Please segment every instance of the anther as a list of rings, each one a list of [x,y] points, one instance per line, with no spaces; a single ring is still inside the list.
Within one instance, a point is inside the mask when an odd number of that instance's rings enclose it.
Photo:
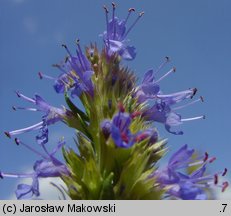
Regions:
[[[166,62],[170,62],[170,57],[168,56],[165,57],[166,61]]]
[[[218,175],[216,173],[214,176],[214,184],[217,185],[218,183]]]
[[[11,136],[9,132],[4,132],[5,135],[9,138],[11,138]]]
[[[3,176],[0,170],[0,179],[3,179]]]
[[[12,108],[15,112],[17,110],[15,106],[12,106]]]
[[[224,192],[229,185],[230,184],[226,181],[227,182],[223,182],[222,185],[222,192]]]
[[[198,90],[196,89],[198,88],[193,88],[192,90],[193,92],[191,98],[192,99],[194,97]]]
[[[66,50],[67,48],[66,44],[62,44],[61,46],[65,48]]]
[[[42,73],[40,72],[38,72],[38,75],[40,79],[43,79]]]
[[[67,63],[69,59],[68,55],[67,57],[66,55],[64,62]]]
[[[205,152],[205,156],[204,157],[203,162],[206,162],[209,156],[207,152]]]
[[[61,66],[58,64],[52,64],[52,67],[56,67],[59,68]]]
[[[16,95],[20,98],[21,96],[19,92],[20,91],[15,91]]]
[[[135,8],[129,8],[128,12],[135,12]]]
[[[117,8],[116,7],[116,5],[113,1],[112,4],[113,9]]]
[[[104,5],[103,7],[106,13],[110,13],[109,12],[106,6]]]
[[[18,145],[20,144],[20,140],[17,138],[15,138],[15,142],[17,146]]]
[[[80,42],[80,39],[77,38],[76,41],[77,46]]]
[[[210,163],[214,162],[216,159],[216,157],[214,157],[210,159],[209,162]]]
[[[172,71],[173,69],[173,72],[176,72],[176,67],[173,67]]]
[[[142,17],[144,14],[144,12],[140,12],[139,15],[139,17]]]
[[[202,96],[200,96],[201,101],[204,102],[204,97]]]
[[[222,174],[222,176],[225,176],[227,173],[228,170],[229,169],[225,168]]]

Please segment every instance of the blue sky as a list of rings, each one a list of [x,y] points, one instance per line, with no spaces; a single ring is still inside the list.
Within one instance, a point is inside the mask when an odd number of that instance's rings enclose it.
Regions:
[[[197,95],[204,95],[205,103],[200,103],[183,110],[183,116],[188,117],[205,114],[206,120],[191,122],[182,125],[185,134],[181,136],[174,136],[169,134],[159,125],[161,136],[169,138],[169,144],[173,150],[186,143],[202,152],[206,151],[217,157],[217,161],[211,165],[211,170],[215,172],[227,167],[231,171],[230,154],[231,150],[230,135],[230,118],[231,102],[230,98],[231,64],[230,58],[231,42],[231,31],[230,27],[231,19],[231,2],[227,0],[196,0],[192,1],[178,0],[132,0],[117,0],[118,7],[117,12],[119,17],[126,16],[128,8],[134,7],[139,11],[145,11],[145,15],[130,35],[131,43],[135,45],[138,53],[136,59],[128,63],[140,79],[147,69],[158,66],[165,56],[170,56],[172,60],[169,67],[175,65],[178,71],[164,80],[161,85],[166,93],[197,87],[199,91]],[[103,4],[110,5],[111,1],[103,0],[48,0],[0,0],[0,72],[1,76],[0,95],[0,132],[0,171],[17,172],[30,169],[36,157],[25,149],[14,144],[12,140],[6,138],[2,132],[24,127],[40,121],[41,115],[37,113],[19,112],[12,111],[11,106],[25,104],[15,96],[14,91],[18,90],[31,97],[37,92],[53,105],[65,104],[62,95],[57,95],[53,90],[51,82],[38,80],[37,72],[41,71],[54,76],[58,75],[58,71],[50,66],[54,63],[58,63],[66,54],[60,44],[65,43],[74,51],[75,45],[74,41],[77,37],[81,39],[81,44],[86,45],[93,41],[102,44],[98,36],[105,28],[104,13],[102,9]],[[55,143],[64,134],[69,146],[73,142],[74,130],[67,130],[63,125],[59,124],[51,128],[51,142]],[[10,197],[16,184],[14,179],[5,179],[0,181],[0,199],[6,199]],[[33,144],[36,133],[21,135],[20,138],[28,143]]]

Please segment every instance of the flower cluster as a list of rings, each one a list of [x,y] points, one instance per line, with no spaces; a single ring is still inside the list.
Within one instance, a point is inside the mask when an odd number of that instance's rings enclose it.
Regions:
[[[15,143],[28,149],[41,158],[35,161],[32,173],[13,174],[1,171],[0,178],[10,177],[17,178],[32,178],[32,184],[19,184],[15,192],[18,199],[36,198],[40,195],[39,188],[39,179],[49,177],[60,177],[67,188],[65,192],[72,199],[207,199],[214,199],[212,191],[214,187],[220,187],[223,192],[228,186],[228,182],[219,179],[227,174],[227,170],[211,174],[206,171],[208,165],[216,159],[207,154],[200,156],[194,149],[190,150],[186,144],[171,156],[166,167],[160,169],[159,161],[166,153],[168,147],[166,139],[161,139],[157,130],[154,126],[156,122],[163,124],[168,132],[177,135],[184,135],[182,130],[173,128],[187,121],[205,119],[204,115],[187,118],[182,117],[178,110],[204,100],[202,97],[195,98],[198,89],[194,88],[172,93],[164,94],[159,82],[176,71],[175,66],[162,75],[158,75],[170,61],[170,57],[166,57],[162,64],[156,69],[150,69],[144,75],[142,82],[138,84],[134,73],[122,64],[125,60],[133,60],[136,56],[136,50],[134,46],[129,45],[128,35],[144,14],[142,11],[128,28],[128,22],[131,14],[136,12],[134,8],[129,8],[126,19],[119,19],[116,15],[116,4],[112,2],[112,15],[110,20],[108,7],[104,6],[106,21],[106,29],[101,36],[104,43],[103,49],[99,51],[96,45],[92,44],[83,51],[78,40],[76,42],[76,55],[72,54],[67,45],[63,45],[68,55],[62,63],[53,65],[59,69],[60,73],[56,78],[39,72],[40,79],[46,78],[52,80],[55,91],[64,95],[67,107],[55,107],[46,102],[41,96],[35,95],[33,99],[16,91],[17,96],[32,104],[32,107],[21,107],[13,106],[14,110],[38,111],[44,113],[40,121],[32,126],[16,130],[4,132],[10,138],[15,137]],[[76,129],[76,139],[77,151],[72,147],[66,147],[62,138],[51,153],[47,149],[47,145],[51,145],[49,141],[49,126],[57,122],[63,122],[66,126]],[[23,142],[15,136],[35,130],[39,131],[35,140],[44,153],[42,153],[32,146]],[[61,148],[64,160],[58,159],[55,155]],[[76,97],[80,100],[84,108],[80,109],[75,101]]]

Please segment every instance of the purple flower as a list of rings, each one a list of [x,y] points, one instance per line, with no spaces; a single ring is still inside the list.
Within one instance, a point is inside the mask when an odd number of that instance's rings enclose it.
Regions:
[[[30,98],[18,92],[16,92],[18,97],[19,97],[33,104],[37,108],[32,108],[18,107],[14,106],[13,108],[14,110],[21,109],[31,111],[37,111],[45,113],[46,114],[42,117],[42,121],[31,126],[21,129],[8,132],[4,133],[9,137],[28,132],[35,130],[40,130],[40,135],[36,136],[36,138],[39,143],[44,142],[44,143],[48,141],[48,130],[47,126],[55,123],[59,121],[63,121],[64,117],[68,116],[70,111],[63,109],[54,107],[47,103],[43,98],[38,95],[35,95],[35,98]]]
[[[157,97],[158,98],[155,103],[152,107],[147,109],[143,114],[143,116],[147,121],[151,121],[158,122],[164,124],[167,131],[173,134],[178,135],[182,135],[184,131],[173,131],[172,132],[171,127],[176,126],[178,126],[184,122],[193,120],[204,119],[205,117],[204,115],[190,118],[182,118],[180,114],[176,113],[176,110],[178,110],[187,106],[203,100],[203,98],[198,99],[192,102],[182,106],[176,107],[171,107],[174,105],[186,99],[191,98],[195,95],[195,89],[190,89],[188,90],[179,92],[171,94],[166,95],[162,94],[158,94]]]
[[[120,112],[114,116],[112,121],[111,128],[111,136],[116,145],[116,146],[121,147],[127,148],[131,147],[134,143],[135,142],[134,135],[130,132],[129,127],[131,123],[131,118],[129,114],[128,113],[124,113]]]
[[[157,80],[156,77],[159,71],[170,61],[169,57],[165,57],[165,61],[154,71],[153,69],[148,70],[144,75],[144,77],[142,83],[136,88],[135,93],[133,96],[137,98],[139,103],[142,103],[149,99],[156,99],[158,94],[160,93],[160,89],[159,82],[169,75],[170,74],[176,71],[175,66]]]
[[[45,154],[39,152],[35,149],[16,138],[15,141],[17,145],[21,145],[43,158],[41,160],[37,160],[34,164],[32,173],[20,174],[15,174],[0,172],[0,175],[3,179],[4,177],[19,178],[30,178],[32,179],[32,183],[31,185],[25,184],[20,184],[17,186],[17,190],[15,192],[17,199],[29,199],[33,197],[37,197],[40,195],[39,188],[39,178],[56,177],[60,177],[64,175],[68,175],[70,174],[68,169],[67,166],[60,161],[55,157],[56,152],[66,143],[63,140],[59,141],[58,145],[55,147],[51,153],[48,152],[44,144],[41,144],[42,149],[44,150]]]
[[[107,54],[110,56],[115,53],[116,53],[126,60],[132,60],[134,59],[136,55],[136,51],[134,46],[131,46],[127,45],[128,41],[127,37],[130,32],[144,13],[142,11],[134,22],[128,29],[126,28],[127,22],[132,12],[136,11],[135,10],[134,8],[130,8],[128,11],[128,15],[127,15],[126,19],[121,20],[115,16],[115,9],[116,7],[114,3],[112,3],[113,9],[112,14],[112,18],[110,21],[108,17],[109,10],[104,6],[106,18],[106,30],[103,34],[103,38],[106,48]]]
[[[213,162],[215,159],[214,157],[210,158],[206,152],[204,156],[194,157],[194,150],[189,150],[187,145],[183,145],[176,153],[175,152],[169,160],[168,165],[162,170],[157,170],[153,175],[157,180],[161,187],[166,189],[168,195],[180,199],[188,200],[201,199],[207,199],[206,189],[214,185],[221,187],[223,192],[227,188],[228,184],[226,181],[221,184],[218,183],[218,175],[224,176],[227,172],[227,168],[223,172],[219,172],[213,175],[206,175],[206,169],[208,164]],[[189,174],[184,172],[186,169],[191,167],[200,167],[193,170],[193,172]]]
[[[87,93],[93,97],[94,93],[94,87],[91,79],[94,72],[92,69],[90,61],[87,58],[83,53],[81,48],[79,44],[79,40],[77,40],[77,47],[76,51],[77,55],[73,56],[69,50],[66,45],[62,45],[66,50],[69,55],[66,59],[64,63],[60,64],[55,64],[54,66],[58,68],[62,73],[60,74],[58,78],[51,77],[41,73],[41,71],[39,74],[40,78],[47,78],[55,81],[54,88],[57,93],[63,93],[69,90],[71,91],[71,95],[73,96],[75,95],[79,97],[83,92]]]
[[[110,134],[112,136],[111,137],[117,147],[128,148],[134,145],[134,143],[139,142],[149,137],[149,143],[152,144],[156,142],[157,140],[158,135],[156,131],[152,129],[147,129],[143,131],[140,131],[134,134],[132,133],[131,132],[129,128],[131,124],[132,120],[132,118],[136,116],[134,115],[129,115],[131,114],[125,112],[119,111],[118,113],[114,115],[112,121],[105,119],[105,120],[101,122],[101,129],[105,136],[105,138],[108,138]]]

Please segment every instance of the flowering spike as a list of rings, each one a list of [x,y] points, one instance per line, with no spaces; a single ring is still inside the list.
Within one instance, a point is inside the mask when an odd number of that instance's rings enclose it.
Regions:
[[[61,45],[66,49],[67,55],[60,63],[52,65],[58,69],[60,74],[55,78],[42,73],[37,73],[40,79],[46,78],[54,81],[53,87],[57,93],[63,93],[67,106],[55,107],[46,102],[41,96],[37,95],[31,98],[16,91],[17,96],[32,104],[30,107],[12,106],[13,110],[23,110],[41,112],[42,116],[37,124],[5,133],[7,137],[17,136],[14,140],[15,143],[35,154],[38,158],[32,165],[34,169],[29,173],[14,173],[0,172],[0,178],[31,178],[31,184],[19,184],[15,192],[17,199],[32,199],[40,196],[39,185],[39,179],[50,177],[61,178],[66,185],[67,189],[63,189],[53,184],[62,193],[64,191],[73,199],[105,200],[166,199],[200,200],[213,198],[213,188],[218,187],[225,191],[229,183],[219,178],[226,176],[227,168],[216,173],[208,173],[207,168],[216,158],[210,157],[207,152],[203,155],[185,145],[173,154],[163,168],[159,165],[169,148],[167,144],[167,139],[162,139],[159,135],[156,122],[163,124],[168,132],[177,135],[183,135],[183,131],[173,129],[188,121],[203,119],[205,115],[189,118],[184,118],[177,111],[200,101],[204,101],[203,97],[191,100],[195,95],[198,89],[192,88],[177,92],[164,94],[165,90],[161,87],[161,81],[170,74],[176,71],[175,66],[161,75],[157,74],[171,59],[167,56],[155,70],[149,69],[145,73],[141,83],[137,84],[135,74],[121,62],[125,60],[133,60],[136,56],[136,48],[129,45],[129,38],[127,37],[144,13],[142,12],[127,26],[128,20],[135,9],[131,7],[123,20],[117,17],[116,4],[112,1],[112,14],[109,21],[109,11],[105,5],[106,29],[102,34],[104,45],[100,52],[96,44],[91,44],[82,50],[79,39],[76,40],[75,54],[71,52],[65,44]],[[55,146],[50,147],[49,125],[60,122],[76,131],[76,142],[77,150],[66,147],[64,139],[60,139]],[[18,135],[37,130],[35,146],[30,143],[22,142]],[[55,154],[62,148],[63,160]],[[78,97],[78,101],[70,99],[69,96]],[[81,104],[81,109],[76,105]]]

